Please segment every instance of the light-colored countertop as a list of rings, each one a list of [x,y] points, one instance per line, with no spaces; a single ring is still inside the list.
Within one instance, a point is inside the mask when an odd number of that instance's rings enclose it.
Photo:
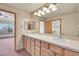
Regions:
[[[64,48],[74,51],[79,52],[79,41],[78,41],[74,39],[75,40],[68,39],[64,39],[53,36],[49,35],[39,34],[34,33],[36,34],[24,34],[27,36],[40,40],[48,42],[53,44],[57,44],[56,45],[61,47]]]

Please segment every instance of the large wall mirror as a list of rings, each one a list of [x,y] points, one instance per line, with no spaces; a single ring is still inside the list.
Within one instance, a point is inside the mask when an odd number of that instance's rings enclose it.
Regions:
[[[60,35],[61,33],[61,20],[59,19],[52,19],[50,20],[45,20],[41,21],[40,19],[40,33],[51,34],[55,34]]]

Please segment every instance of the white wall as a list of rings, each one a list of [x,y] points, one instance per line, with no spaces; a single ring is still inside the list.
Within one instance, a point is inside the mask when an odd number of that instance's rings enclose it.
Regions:
[[[25,35],[27,30],[24,31],[24,21],[25,19],[32,20],[36,21],[36,29],[38,32],[39,28],[39,23],[38,18],[36,18],[32,19],[30,15],[30,14],[27,13],[21,10],[13,8],[12,7],[0,4],[0,9],[1,9],[14,12],[16,13],[16,48],[17,50],[23,48],[23,41],[21,39],[22,34],[25,33]]]

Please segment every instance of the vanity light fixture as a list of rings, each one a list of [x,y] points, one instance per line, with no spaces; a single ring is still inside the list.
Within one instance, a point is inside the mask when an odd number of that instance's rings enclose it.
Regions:
[[[52,3],[54,4],[50,4],[43,7],[34,12],[34,15],[41,16],[46,14],[44,13],[50,13],[52,11],[56,11],[57,9],[56,5],[58,4],[56,3]]]
[[[54,4],[50,4],[48,8],[53,11],[56,11],[57,9],[55,5]]]

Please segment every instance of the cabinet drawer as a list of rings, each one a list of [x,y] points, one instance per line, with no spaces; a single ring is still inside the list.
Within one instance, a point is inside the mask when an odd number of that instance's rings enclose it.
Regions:
[[[40,41],[39,40],[35,40],[35,45],[39,47],[40,47]]]
[[[34,43],[34,39],[31,38],[31,55],[35,56],[34,55],[34,47],[35,47]]]
[[[62,48],[59,47],[51,44],[50,46],[49,44],[49,50],[56,52],[54,53],[62,54],[63,51]]]
[[[41,47],[47,48],[48,50],[48,43],[41,41]]]
[[[79,53],[69,50],[65,50],[65,56],[79,56]]]
[[[40,47],[37,47],[36,45],[35,50],[35,56],[40,56]]]

